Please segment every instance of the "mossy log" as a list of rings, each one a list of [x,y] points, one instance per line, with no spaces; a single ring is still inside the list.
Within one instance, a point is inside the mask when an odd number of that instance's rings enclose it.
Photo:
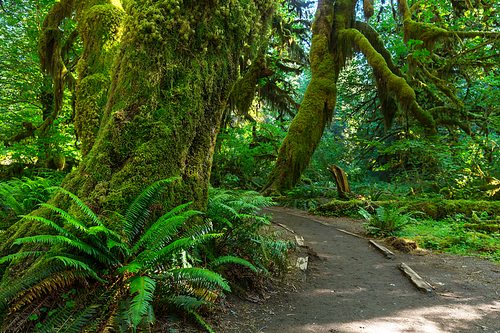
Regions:
[[[334,200],[328,203],[312,209],[311,212],[318,215],[341,216],[350,216],[360,208],[371,210],[379,206],[407,207],[407,211],[415,211],[424,213],[426,217],[438,220],[457,214],[463,214],[468,217],[472,216],[473,212],[487,213],[490,216],[500,216],[500,202],[496,201],[456,200],[407,200],[375,201],[349,200],[350,201]]]
[[[499,231],[500,229],[500,221],[484,221],[480,223],[467,223],[463,225],[465,229],[466,228],[478,231],[489,233],[494,233]]]

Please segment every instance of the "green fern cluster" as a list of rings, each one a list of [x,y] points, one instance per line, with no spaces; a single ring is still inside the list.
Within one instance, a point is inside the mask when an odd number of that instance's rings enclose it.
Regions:
[[[254,191],[241,191],[217,189],[212,188],[209,192],[209,200],[207,210],[207,216],[214,222],[214,229],[223,233],[222,237],[217,240],[217,247],[232,254],[246,259],[266,273],[272,266],[282,270],[286,269],[286,255],[289,249],[296,245],[292,242],[279,240],[268,234],[266,228],[270,223],[268,216],[258,214],[259,208],[268,207],[275,204],[272,199],[265,197]]]
[[[189,203],[178,206],[155,221],[151,221],[152,213],[151,207],[159,201],[163,187],[177,178],[173,178],[155,183],[142,192],[123,215],[114,213],[120,220],[121,230],[115,231],[110,229],[75,195],[63,189],[58,189],[68,195],[84,214],[86,221],[80,220],[60,209],[48,204],[41,204],[59,215],[64,223],[59,224],[41,217],[27,216],[23,218],[41,222],[53,229],[55,234],[18,238],[13,245],[33,244],[32,250],[11,254],[0,259],[0,264],[14,260],[38,259],[38,263],[20,279],[3,285],[0,291],[0,310],[13,312],[21,310],[36,300],[40,300],[59,288],[64,288],[84,279],[90,284],[79,306],[60,309],[56,315],[47,316],[38,324],[37,332],[78,332],[93,325],[100,325],[109,331],[124,332],[149,331],[154,321],[153,304],[171,304],[187,310],[201,320],[195,311],[201,306],[210,306],[229,289],[228,283],[218,274],[210,270],[224,264],[237,262],[257,271],[255,267],[245,260],[229,256],[218,258],[208,263],[210,268],[196,267],[196,254],[200,246],[221,237],[221,233],[213,233],[212,224],[208,219],[204,224],[188,228],[185,222],[194,216],[203,214],[198,211],[188,209]],[[108,308],[107,313],[98,313],[97,309],[104,306]],[[38,311],[39,316],[45,315]]]
[[[394,235],[396,232],[401,230],[407,224],[415,222],[413,216],[420,212],[412,212],[404,213],[406,207],[395,208],[390,206],[386,207],[381,206],[376,209],[375,214],[371,214],[363,208],[359,208],[359,213],[367,220],[364,224],[366,228],[366,233],[376,236],[385,236]]]
[[[48,200],[51,194],[50,188],[61,182],[61,177],[53,174],[53,176],[28,178],[24,176],[21,180],[16,178],[12,180],[0,183],[0,230],[7,228],[17,220],[19,215],[26,214],[32,211],[39,204]]]

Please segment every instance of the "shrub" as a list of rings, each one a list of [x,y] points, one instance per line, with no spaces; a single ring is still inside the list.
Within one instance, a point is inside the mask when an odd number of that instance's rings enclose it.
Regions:
[[[385,236],[394,235],[394,233],[400,230],[406,225],[415,221],[416,220],[412,217],[416,212],[403,213],[406,209],[406,207],[395,208],[393,207],[382,207],[377,208],[374,214],[371,214],[362,208],[358,209],[360,213],[366,220],[365,224],[367,233],[377,236]]]
[[[267,207],[274,204],[270,198],[264,197],[253,191],[241,191],[214,189],[210,189],[210,196],[207,209],[207,216],[213,221],[215,230],[224,233],[222,237],[217,239],[217,248],[223,249],[229,253],[246,259],[266,273],[270,268],[275,266],[280,269],[286,269],[286,254],[288,250],[295,246],[293,242],[279,240],[268,234],[267,226],[270,225],[269,217],[264,215],[259,217],[258,210],[262,207]]]
[[[59,174],[53,174],[46,177],[36,177],[30,178],[24,177],[21,179],[14,179],[0,184],[0,229],[7,228],[18,220],[18,216],[29,213],[34,210],[37,205],[48,200],[52,192],[50,189],[61,182],[62,178]]]

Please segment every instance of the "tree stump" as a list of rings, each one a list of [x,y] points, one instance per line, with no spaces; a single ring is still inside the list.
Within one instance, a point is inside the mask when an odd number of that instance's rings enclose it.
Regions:
[[[335,165],[332,165],[328,167],[328,169],[333,175],[334,176],[337,187],[338,194],[341,199],[346,199],[348,198],[348,194],[352,194],[348,183],[346,174],[339,166]]]

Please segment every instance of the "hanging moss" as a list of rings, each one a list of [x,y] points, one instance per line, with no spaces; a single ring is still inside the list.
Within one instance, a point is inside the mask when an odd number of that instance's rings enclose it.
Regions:
[[[366,37],[364,37],[357,29],[346,29],[338,35],[346,43],[351,43],[356,45],[365,56],[369,65],[376,71],[378,78],[381,84],[386,84],[386,91],[394,92],[401,107],[413,115],[429,132],[433,136],[437,131],[435,120],[429,112],[420,107],[416,101],[415,91],[409,86],[405,79],[394,74],[389,68],[383,57],[375,50]]]
[[[373,0],[363,0],[363,10],[364,16],[367,21],[374,15],[374,5]]]
[[[264,55],[261,51],[254,60],[248,70],[243,77],[238,80],[235,84],[232,94],[235,100],[235,104],[238,110],[239,114],[244,116],[248,114],[251,104],[254,99],[257,85],[260,75],[262,68],[265,68],[265,60]]]
[[[277,162],[266,183],[262,190],[268,194],[277,191],[281,193],[295,186],[300,179],[302,174],[309,164],[309,160],[319,143],[325,127],[330,121],[335,107],[337,90],[336,83],[338,75],[339,66],[330,52],[330,45],[329,40],[331,29],[331,20],[333,12],[333,5],[320,2],[318,6],[318,12],[313,27],[313,35],[311,43],[310,57],[312,77],[305,93],[304,98],[297,114],[290,125],[288,132],[279,150]]]

